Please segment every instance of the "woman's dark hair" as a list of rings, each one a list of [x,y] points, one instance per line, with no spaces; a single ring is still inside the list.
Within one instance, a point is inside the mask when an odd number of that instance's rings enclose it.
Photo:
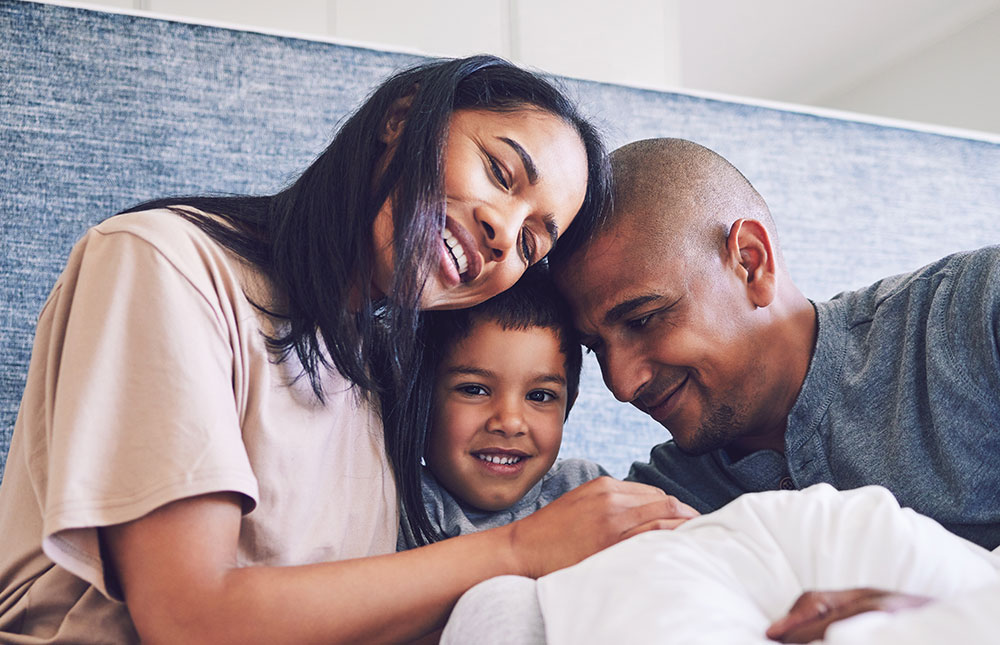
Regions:
[[[421,317],[418,309],[424,280],[438,259],[437,251],[447,209],[443,188],[443,153],[452,112],[467,109],[508,112],[529,107],[551,113],[575,128],[586,149],[589,179],[583,205],[556,248],[561,255],[590,236],[609,196],[609,182],[604,147],[595,129],[578,112],[574,105],[546,79],[492,56],[475,56],[463,59],[434,61],[396,74],[379,86],[358,110],[346,120],[324,152],[287,188],[272,196],[200,197],[162,199],[142,204],[125,212],[168,206],[200,227],[213,239],[259,267],[286,298],[280,303],[255,303],[282,323],[268,342],[280,362],[295,353],[318,398],[323,399],[322,373],[333,367],[373,400],[380,401],[387,453],[392,463],[405,513],[417,536],[431,534],[422,503],[419,473],[430,403],[417,396],[413,385],[420,371]],[[374,219],[392,193],[395,269],[387,297],[375,301],[371,288]],[[387,118],[403,99],[409,100],[404,126],[391,160],[380,173],[386,147],[381,138]],[[206,217],[175,207],[188,205],[216,216]]]

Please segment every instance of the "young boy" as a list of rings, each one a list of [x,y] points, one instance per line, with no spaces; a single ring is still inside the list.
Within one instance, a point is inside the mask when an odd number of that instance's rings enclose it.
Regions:
[[[429,321],[431,332],[426,355],[436,363],[431,415],[422,479],[424,503],[432,525],[442,539],[507,524],[532,513],[578,485],[608,473],[597,464],[579,459],[557,460],[565,420],[577,394],[582,357],[567,305],[542,271],[529,271],[513,288],[473,308],[433,313]],[[418,542],[403,529],[398,539],[398,550],[413,548]]]

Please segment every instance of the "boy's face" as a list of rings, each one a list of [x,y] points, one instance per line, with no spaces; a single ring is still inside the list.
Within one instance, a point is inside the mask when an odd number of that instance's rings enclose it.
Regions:
[[[432,423],[426,454],[426,462],[437,479],[458,499],[485,511],[502,510],[515,504],[551,468],[559,450],[567,402],[565,363],[558,336],[553,330],[537,327],[520,330],[505,330],[493,321],[474,322],[470,335],[450,347],[440,365],[436,377]]]

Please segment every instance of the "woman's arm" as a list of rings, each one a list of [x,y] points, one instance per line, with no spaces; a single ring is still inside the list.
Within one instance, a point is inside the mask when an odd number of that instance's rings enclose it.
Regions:
[[[672,528],[697,513],[656,488],[604,477],[579,487],[529,517],[507,526],[456,538],[401,553],[329,563],[283,567],[239,567],[236,561],[241,512],[238,496],[227,492],[176,501],[132,522],[101,529],[111,568],[121,585],[130,614],[144,643],[238,643],[400,641],[417,637],[442,626],[454,602],[467,588],[489,577],[506,574],[538,576],[570,564],[638,532],[659,528]]]

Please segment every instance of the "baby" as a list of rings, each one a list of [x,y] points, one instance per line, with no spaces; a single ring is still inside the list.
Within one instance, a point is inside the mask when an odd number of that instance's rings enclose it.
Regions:
[[[608,473],[597,464],[579,459],[555,460],[560,447],[563,424],[577,395],[582,357],[567,305],[542,271],[529,271],[513,288],[471,309],[431,313],[427,356],[436,364],[431,417],[422,475],[423,498],[431,524],[442,539],[495,527],[523,518],[576,486]],[[399,551],[417,546],[416,540],[405,530],[401,530],[398,542]]]

